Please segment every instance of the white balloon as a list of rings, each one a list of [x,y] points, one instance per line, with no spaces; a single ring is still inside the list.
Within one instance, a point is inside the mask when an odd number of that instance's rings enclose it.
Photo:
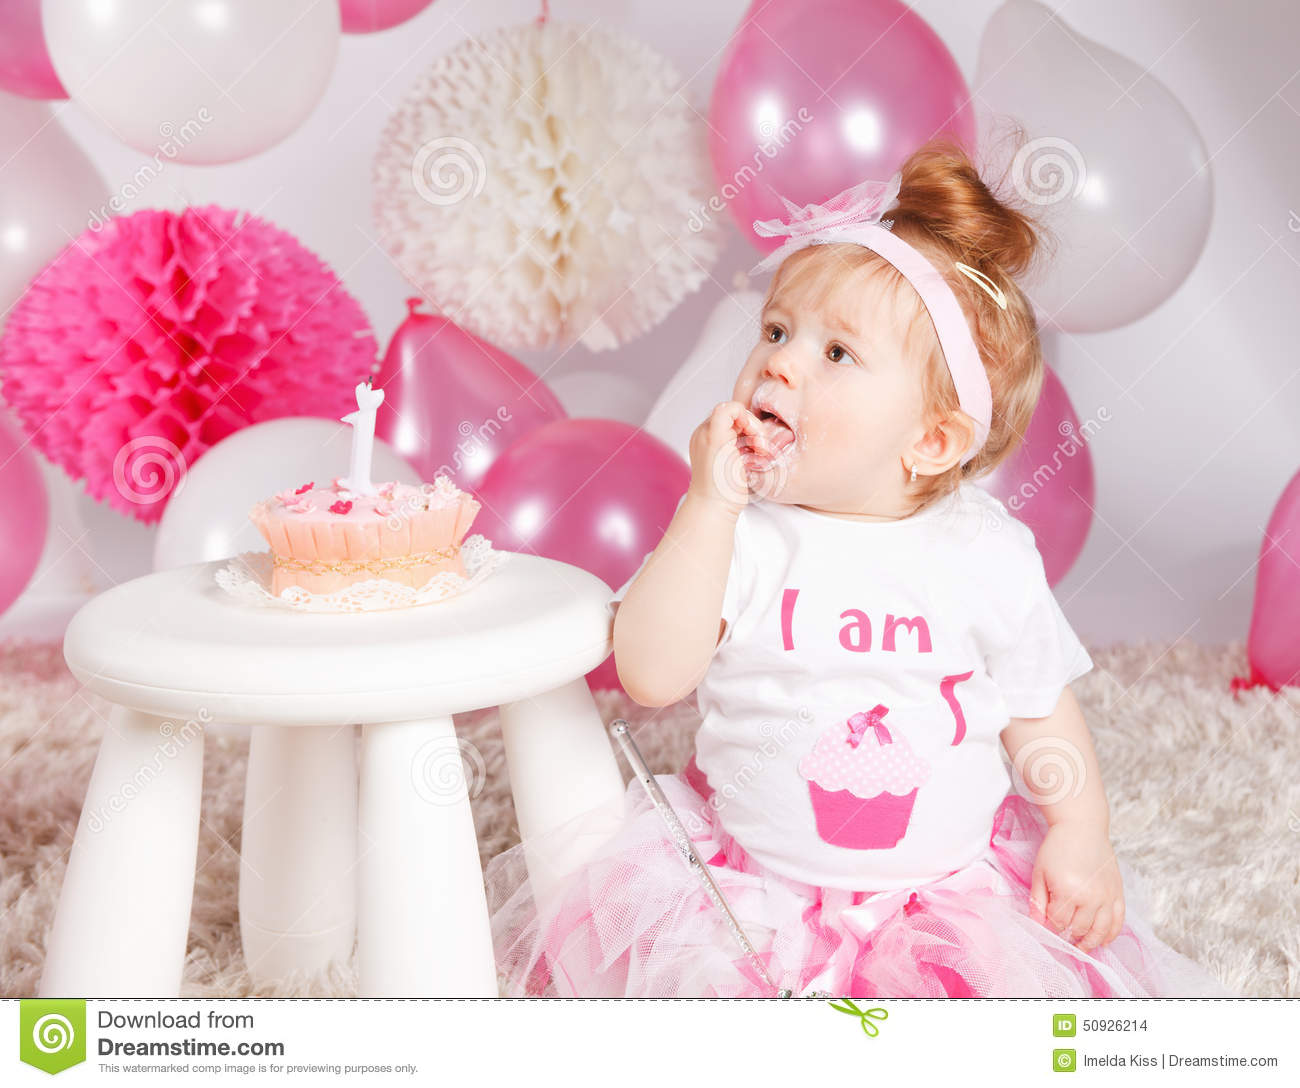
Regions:
[[[696,346],[657,399],[642,427],[676,450],[688,463],[690,438],[698,425],[706,419],[718,402],[731,399],[736,380],[758,338],[763,294],[749,289],[729,294],[715,307],[705,324]]]
[[[47,46],[57,74],[70,96],[130,146],[184,163],[213,164],[240,160],[269,148],[297,128],[321,97],[334,66],[340,35],[339,4],[315,0],[42,0],[42,17]]]
[[[348,473],[352,426],[317,417],[291,417],[262,422],[243,428],[210,448],[192,465],[168,503],[159,522],[154,551],[154,571],[231,556],[244,551],[265,551],[267,543],[248,518],[248,510],[256,503],[276,493],[309,482],[326,483]],[[386,443],[375,438],[371,475],[376,484],[393,480],[414,484],[421,482],[413,468]]]
[[[48,104],[0,92],[0,322],[37,274],[91,224],[94,215],[107,201],[108,186],[79,147],[66,133]]]
[[[1173,294],[1188,276],[1207,240],[1213,205],[1213,189],[1206,148],[1193,119],[1168,88],[1132,60],[1079,35],[1044,6],[1031,0],[1010,0],[993,14],[982,39],[976,81],[983,102],[981,148],[995,155],[1002,147],[1004,114],[1024,125],[1030,141],[1012,160],[1008,179],[1028,208],[1058,239],[1054,252],[1045,252],[1021,284],[1033,301],[1041,323],[1076,333],[1114,329],[1144,316]],[[1014,149],[1007,145],[996,177]]]
[[[547,380],[550,389],[561,402],[566,414],[571,418],[604,418],[617,420],[638,426],[645,417],[647,403],[652,395],[639,384],[621,371],[583,370],[570,372]]]

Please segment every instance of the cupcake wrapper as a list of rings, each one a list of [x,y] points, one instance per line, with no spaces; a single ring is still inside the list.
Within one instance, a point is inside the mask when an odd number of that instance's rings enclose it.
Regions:
[[[250,512],[250,517],[277,557],[332,563],[341,561],[397,558],[459,545],[468,531],[481,505],[464,493],[457,502],[426,510],[398,510],[391,516],[372,522],[350,522],[343,519],[315,523],[275,516],[267,503],[259,503]],[[365,569],[353,572],[310,572],[275,566],[272,577],[272,592],[278,595],[287,586],[298,586],[313,593],[328,593],[379,575]],[[403,568],[386,570],[381,577],[413,587],[423,586],[433,575],[450,570],[464,578],[466,574],[459,550],[454,556]]]
[[[810,781],[809,788],[819,837],[831,845],[852,849],[888,849],[897,845],[907,829],[917,792],[916,788],[906,795],[900,796],[885,792],[864,800],[846,789],[829,791]]]

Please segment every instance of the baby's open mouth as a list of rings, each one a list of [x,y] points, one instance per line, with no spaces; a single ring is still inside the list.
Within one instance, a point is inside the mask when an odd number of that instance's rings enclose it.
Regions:
[[[795,443],[796,435],[791,425],[780,416],[766,408],[755,408],[754,413],[760,422],[759,434],[763,441],[762,445],[775,457]]]

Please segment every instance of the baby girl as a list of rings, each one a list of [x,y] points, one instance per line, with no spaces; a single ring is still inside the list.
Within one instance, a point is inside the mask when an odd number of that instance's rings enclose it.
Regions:
[[[615,596],[614,654],[622,686],[642,706],[663,707],[696,692],[702,719],[693,756],[682,773],[657,777],[777,987],[845,996],[1215,996],[1229,991],[1151,932],[1135,875],[1113,852],[1099,765],[1071,683],[1093,666],[1050,591],[1032,532],[975,482],[1016,450],[1038,399],[1045,370],[1032,308],[1011,277],[1027,268],[1038,238],[1031,220],[994,197],[959,147],[935,141],[914,154],[888,184],[870,181],[754,229],[788,237],[757,269],[773,268],[754,345],[728,401],[718,404],[690,439],[691,481],[661,542]],[[725,920],[665,834],[659,815],[632,781],[620,830],[557,896],[535,903],[513,850],[487,867],[497,957],[508,992],[588,996],[768,996],[772,991],[746,962]]]

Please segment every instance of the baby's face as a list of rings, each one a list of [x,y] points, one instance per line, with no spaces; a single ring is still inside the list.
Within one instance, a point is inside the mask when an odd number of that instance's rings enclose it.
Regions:
[[[844,513],[863,513],[890,507],[900,497],[907,450],[924,433],[919,366],[906,358],[903,344],[904,326],[877,277],[862,275],[831,304],[781,287],[762,313],[760,336],[736,382],[733,398],[748,406],[762,422],[762,435],[774,452],[760,451],[746,456],[751,490],[766,499]]]

